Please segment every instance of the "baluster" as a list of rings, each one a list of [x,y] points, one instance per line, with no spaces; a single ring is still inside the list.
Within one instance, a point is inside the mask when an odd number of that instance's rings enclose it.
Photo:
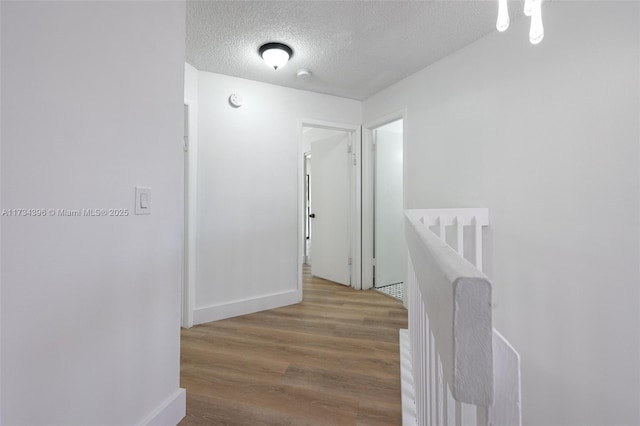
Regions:
[[[420,290],[416,284],[415,294],[416,296],[416,320],[418,323],[418,333],[416,337],[416,366],[418,367],[416,371],[417,375],[415,392],[416,390],[416,410],[418,413],[418,419],[422,418],[424,407],[422,403],[423,396],[422,387],[424,380],[424,352],[422,349],[422,343],[424,340],[424,335],[425,325],[422,319],[422,299],[420,296]]]
[[[450,409],[449,402],[449,396],[448,385],[446,381],[444,381],[443,386],[443,397],[442,401],[443,409],[442,411],[443,415],[442,420],[442,424],[445,426],[449,426],[450,422],[449,409]]]
[[[448,426],[452,426],[455,425],[455,407],[456,401],[454,400],[448,385],[445,380],[445,386],[446,396],[445,400],[446,404],[446,420],[445,424]]]
[[[428,422],[429,409],[428,392],[429,375],[430,355],[430,346],[429,336],[431,332],[430,325],[428,321],[428,317],[425,311],[425,315],[427,318],[427,327],[423,336],[422,345],[424,356],[425,354],[423,367],[422,395],[421,402],[423,406],[422,415],[422,424],[427,424]],[[424,304],[423,306],[423,312],[424,310]]]
[[[427,332],[428,328],[424,321],[424,312],[422,300],[419,290],[418,289],[419,301],[419,317],[420,329],[418,345],[420,354],[419,371],[419,382],[418,386],[419,394],[418,400],[420,409],[419,419],[423,419],[425,414],[424,397],[424,387],[426,371],[426,354],[424,349],[425,333]]]
[[[475,405],[468,404],[466,403],[462,403],[463,423],[465,425],[477,425],[477,409]]]
[[[409,321],[409,341],[411,344],[411,362],[414,363],[413,350],[416,344],[416,326],[414,318],[416,314],[415,301],[416,299],[414,293],[413,295],[415,284],[414,282],[415,278],[415,273],[413,269],[413,264],[411,261],[411,257],[409,254],[407,257],[407,264],[409,268],[409,272],[407,274],[407,280],[409,281],[409,285],[407,287],[407,291],[409,294],[409,311],[408,315]],[[415,367],[411,369],[415,372]]]
[[[425,361],[423,373],[422,394],[423,414],[421,419],[422,425],[427,425],[429,422],[428,416],[429,416],[429,399],[428,389],[429,379],[430,351],[429,342],[430,326],[427,332],[423,337],[425,337],[423,341],[425,353]]]
[[[477,407],[474,405],[472,405],[455,401],[455,418],[456,416],[455,425],[458,426],[462,426],[477,425]]]
[[[462,257],[464,257],[464,244],[463,223],[460,216],[456,216],[457,234],[457,250],[458,254]]]
[[[436,395],[435,397],[436,389],[437,375],[436,371],[437,349],[435,345],[435,340],[432,333],[430,335],[430,342],[431,350],[430,355],[431,361],[429,366],[431,374],[430,375],[429,385],[430,401],[430,424],[434,425],[439,426],[436,421],[436,413],[437,407],[436,402]]]
[[[488,414],[488,407],[484,406],[477,406],[476,409],[476,416],[477,422],[475,423],[479,426],[487,426],[489,425]]]
[[[445,221],[442,215],[438,217],[439,227],[439,235],[440,239],[446,243],[446,230]]]
[[[443,388],[443,379],[442,362],[440,357],[438,354],[436,365],[437,371],[436,394],[436,425],[443,425],[443,409],[444,405]]]
[[[417,418],[419,418],[420,412],[420,387],[422,379],[422,362],[420,350],[421,338],[421,333],[422,327],[420,323],[420,314],[419,293],[417,290],[417,283],[414,283],[413,290],[413,297],[415,298],[414,307],[414,336],[412,352],[413,351],[412,365],[414,377],[414,392],[416,399],[416,408]]]
[[[419,382],[419,371],[418,358],[416,353],[417,345],[417,337],[416,339],[417,328],[416,317],[417,313],[416,306],[415,281],[416,277],[412,262],[410,257],[408,257],[409,273],[408,272],[409,288],[408,290],[409,294],[409,316],[410,352],[410,356],[412,365],[413,395],[416,398],[416,386]],[[414,400],[416,412],[416,419],[417,417],[417,399]]]
[[[473,220],[474,224],[475,236],[475,265],[478,270],[482,272],[482,227],[477,217],[474,217]]]

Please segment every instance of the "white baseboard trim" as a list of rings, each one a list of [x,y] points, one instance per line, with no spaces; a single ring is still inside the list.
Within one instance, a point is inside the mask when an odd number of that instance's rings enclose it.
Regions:
[[[179,388],[176,392],[167,399],[150,414],[146,418],[141,424],[144,426],[175,426],[186,416],[186,392],[184,388]]]
[[[411,350],[409,337],[409,333],[407,329],[399,329],[400,339],[400,353],[401,375],[401,393],[402,415],[402,426],[413,426],[417,425],[416,407],[413,381],[412,368]]]
[[[196,309],[194,313],[194,324],[200,324],[257,312],[289,305],[299,303],[299,291],[296,289],[288,291],[255,298],[240,300]]]

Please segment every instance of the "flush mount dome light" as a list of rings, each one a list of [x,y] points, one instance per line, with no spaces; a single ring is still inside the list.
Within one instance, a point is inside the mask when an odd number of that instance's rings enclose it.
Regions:
[[[291,48],[285,44],[272,42],[262,45],[259,49],[259,53],[260,55],[268,65],[276,70],[286,64],[293,53]]]

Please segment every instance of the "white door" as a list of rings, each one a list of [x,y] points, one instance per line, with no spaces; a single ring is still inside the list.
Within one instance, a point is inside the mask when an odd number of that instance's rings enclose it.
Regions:
[[[346,285],[350,285],[350,239],[349,235],[350,195],[351,183],[349,161],[351,157],[348,152],[349,146],[350,133],[342,132],[329,138],[317,141],[311,143],[311,165],[312,169],[311,182],[311,234],[313,257],[311,268],[312,275]]]
[[[403,214],[403,139],[401,131],[402,127],[401,123],[392,127],[386,126],[374,131],[375,154],[374,187],[374,244],[375,270],[374,278],[375,288],[393,284],[401,283],[403,279],[404,251]]]

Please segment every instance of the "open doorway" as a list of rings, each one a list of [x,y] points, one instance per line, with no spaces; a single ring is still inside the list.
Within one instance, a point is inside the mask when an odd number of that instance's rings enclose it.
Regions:
[[[374,288],[398,299],[404,299],[405,265],[406,259],[403,228],[404,191],[404,115],[400,113],[368,125],[363,130],[363,284],[364,288]]]
[[[301,169],[300,184],[302,189],[300,200],[301,238],[299,286],[300,298],[302,298],[302,263],[306,264],[312,275],[355,288],[361,289],[360,270],[360,241],[361,237],[360,220],[360,130],[359,126],[312,122],[303,122],[301,133]]]
[[[403,292],[404,272],[403,257],[404,249],[403,222],[403,147],[402,120],[398,120],[373,130],[373,217],[373,287],[396,298],[402,299]]]

